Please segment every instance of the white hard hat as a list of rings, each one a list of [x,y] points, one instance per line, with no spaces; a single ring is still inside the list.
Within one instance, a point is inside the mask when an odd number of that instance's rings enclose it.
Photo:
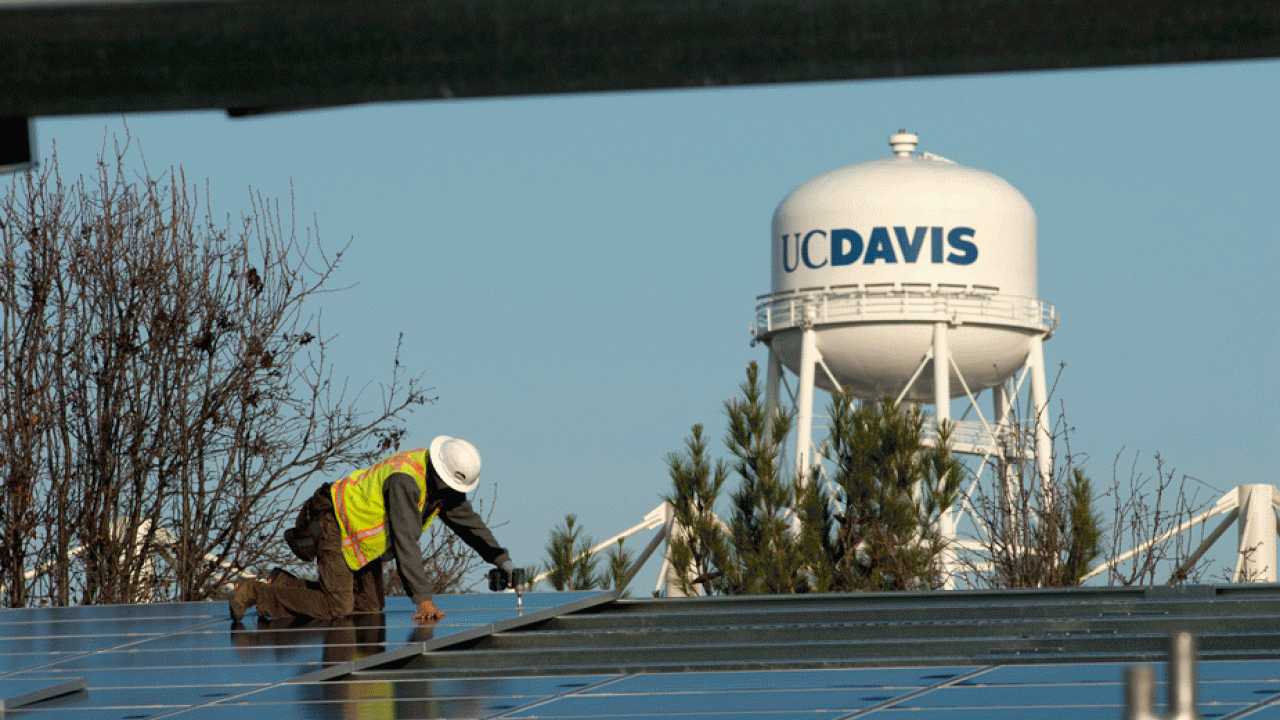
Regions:
[[[429,451],[432,465],[438,476],[450,487],[466,494],[476,488],[481,470],[481,459],[477,449],[470,442],[441,435],[432,440]]]

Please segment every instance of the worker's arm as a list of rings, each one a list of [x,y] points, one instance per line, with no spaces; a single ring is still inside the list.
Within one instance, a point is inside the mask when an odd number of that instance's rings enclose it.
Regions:
[[[501,567],[510,564],[511,559],[506,548],[500,546],[480,516],[476,513],[464,494],[450,488],[442,488],[443,502],[440,518],[455,534],[478,553],[485,561]]]
[[[418,506],[420,492],[416,483],[412,477],[403,473],[392,473],[383,485],[384,499],[388,517],[389,545],[395,556],[397,569],[405,591],[416,605],[432,599],[432,593],[426,577],[419,541],[422,529],[422,521]]]

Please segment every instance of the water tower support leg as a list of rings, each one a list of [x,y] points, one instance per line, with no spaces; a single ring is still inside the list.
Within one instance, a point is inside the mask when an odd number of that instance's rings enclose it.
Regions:
[[[803,483],[807,478],[810,465],[810,454],[812,443],[812,431],[813,399],[815,387],[815,370],[818,359],[815,329],[810,325],[802,329],[802,333],[797,394],[797,404],[795,462],[795,469]]]
[[[670,582],[674,569],[670,560],[674,513],[673,509],[669,503],[664,503],[663,507],[664,521],[660,534],[666,542],[667,546],[665,550],[654,591],[655,596],[669,596],[674,588],[678,593],[678,586],[675,586]]]
[[[1238,521],[1239,537],[1239,552],[1234,582],[1276,582],[1277,577],[1276,566],[1277,531],[1275,514],[1272,508],[1274,487],[1266,484],[1241,485],[1238,489],[1240,514]]]
[[[1049,509],[1057,503],[1054,494],[1052,472],[1052,440],[1049,429],[1046,371],[1043,350],[1043,337],[1032,338],[1027,363],[1031,378],[1036,463],[1043,493],[1044,508]]]
[[[807,484],[811,463],[813,402],[816,366],[820,357],[816,342],[816,332],[811,323],[805,323],[802,330],[799,376],[796,400],[797,411],[795,444],[795,469],[799,485],[802,489]],[[798,512],[792,512],[790,526],[794,535],[798,538],[802,530],[800,518]]]
[[[995,386],[992,390],[993,418],[996,432],[1000,433],[1006,430],[1009,421],[1010,409],[1010,404],[1008,390],[1008,382],[1006,381]],[[993,438],[993,440],[998,440],[998,438]]]
[[[780,358],[770,346],[769,353],[766,380],[766,414],[770,417],[775,416],[781,409],[780,395],[782,378],[782,364]]]
[[[998,438],[993,438],[993,444],[1000,456],[996,463],[1000,476],[998,480],[1001,484],[1001,498],[1006,515],[1003,519],[1004,529],[1010,539],[1020,539],[1021,481],[1017,471],[1017,465],[1008,461],[1006,449],[1001,447]],[[1000,434],[1008,433],[1012,406],[1007,382],[1003,382],[992,388],[993,402],[993,410],[996,432]]]
[[[947,322],[938,322],[934,324],[933,337],[933,365],[935,396],[935,415],[938,422],[950,420],[950,359],[947,334],[948,326]]]
[[[951,363],[948,342],[948,322],[938,322],[934,324],[933,337],[934,386],[935,392],[935,416],[938,423],[950,420],[950,369]],[[959,569],[956,545],[956,524],[953,507],[940,509],[938,523],[938,531],[944,546],[940,558],[942,573],[942,589],[951,590],[956,588],[956,575]]]

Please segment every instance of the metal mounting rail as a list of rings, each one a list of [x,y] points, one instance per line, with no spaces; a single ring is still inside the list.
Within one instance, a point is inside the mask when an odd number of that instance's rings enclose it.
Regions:
[[[756,339],[762,340],[779,331],[799,327],[806,321],[816,324],[831,324],[873,322],[948,322],[954,325],[967,323],[1016,327],[1051,334],[1059,321],[1054,305],[1038,299],[978,292],[952,293],[941,291],[888,290],[884,291],[846,290],[815,288],[807,291],[793,291],[764,296],[757,307],[752,332]]]

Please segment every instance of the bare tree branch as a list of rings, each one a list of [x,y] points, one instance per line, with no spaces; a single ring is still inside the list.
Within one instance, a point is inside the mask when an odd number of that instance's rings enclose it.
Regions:
[[[298,232],[293,209],[285,216],[279,202],[251,192],[247,215],[216,221],[179,167],[154,178],[146,169],[136,178],[126,172],[129,137],[101,156],[95,173],[65,187],[58,176],[56,156],[40,170],[21,175],[0,201],[0,390],[7,400],[0,407],[0,534],[0,580],[6,605],[131,602],[159,599],[197,600],[213,596],[232,574],[287,562],[277,536],[306,480],[364,464],[404,437],[402,416],[432,399],[418,377],[404,377],[397,350],[389,382],[355,391],[333,378],[328,353],[332,341],[308,308],[331,287],[343,250],[326,252],[314,227]]]

